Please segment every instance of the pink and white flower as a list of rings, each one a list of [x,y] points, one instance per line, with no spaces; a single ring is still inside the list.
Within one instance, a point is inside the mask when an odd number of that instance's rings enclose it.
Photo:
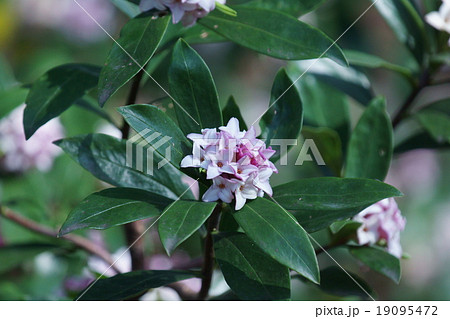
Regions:
[[[443,0],[443,2],[439,10],[440,11],[435,11],[428,13],[425,17],[426,22],[436,29],[442,31],[444,31],[450,34],[450,0]],[[450,39],[449,41],[449,46],[450,44]]]
[[[404,230],[406,223],[406,219],[402,216],[397,204],[393,198],[389,198],[378,202],[365,209],[352,219],[362,224],[357,231],[357,237],[360,245],[370,245],[379,243],[384,241],[388,252],[400,259],[402,255],[402,248],[400,242],[400,233]]]
[[[226,203],[230,203],[235,199],[235,208],[239,211],[245,204],[247,199],[253,199],[264,196],[264,192],[272,196],[270,181],[271,174],[279,172],[269,158],[274,155],[275,151],[266,147],[264,142],[256,138],[256,133],[253,127],[246,131],[240,131],[239,122],[236,118],[231,118],[226,126],[219,127],[219,132],[215,129],[205,129],[199,134],[189,134],[188,138],[193,141],[193,154],[185,157],[181,163],[181,167],[194,167],[206,170],[206,178],[212,180],[213,184],[203,196],[202,201],[211,202],[221,200]]]
[[[63,127],[58,119],[53,119],[38,129],[32,137],[26,141],[22,123],[25,105],[21,105],[15,109],[5,117],[0,120],[0,166],[2,170],[13,173],[20,173],[35,167],[42,171],[46,171],[50,169],[53,163],[54,159],[61,151],[58,147],[52,144],[53,141],[64,137],[64,131]]]
[[[216,6],[216,2],[221,4],[225,4],[226,0],[156,0],[141,0],[140,7],[142,11],[147,11],[152,9],[156,9],[162,11],[166,10],[170,10],[172,14],[172,19],[174,24],[175,24],[181,21],[184,26],[191,26],[200,18],[204,17],[210,12],[214,10]]]

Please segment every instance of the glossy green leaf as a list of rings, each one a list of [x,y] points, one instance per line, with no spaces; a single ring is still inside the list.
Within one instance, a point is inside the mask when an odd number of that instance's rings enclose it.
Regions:
[[[166,157],[175,168],[179,168],[180,163],[184,156],[190,151],[192,147],[190,142],[174,121],[162,111],[155,106],[149,105],[133,105],[119,108],[119,111],[134,130],[139,133],[158,154],[162,157]],[[170,151],[170,156],[166,156],[166,150]]]
[[[352,255],[359,260],[375,271],[389,278],[395,282],[399,283],[401,276],[401,271],[400,260],[394,256],[390,254],[381,248],[377,247],[372,247],[364,246],[360,247],[352,246],[348,248]]]
[[[131,1],[123,0],[110,0],[116,7],[129,17],[133,18],[138,15],[141,12],[137,4],[131,3],[129,2]]]
[[[165,207],[170,204],[171,200],[163,196],[139,189],[127,188],[111,188],[90,195],[86,198],[73,209],[62,226],[60,232],[61,236],[76,230],[85,229],[105,229],[143,219],[158,216]]]
[[[61,249],[61,246],[51,244],[43,243],[25,243],[21,244],[13,244],[2,247],[0,247],[0,273],[6,272],[18,266],[27,261],[31,260],[36,256],[42,253],[55,251]]]
[[[99,82],[99,103],[102,107],[110,97],[120,88],[124,85],[146,65],[157,49],[166,31],[170,18],[169,16],[158,18],[154,17],[151,13],[143,13],[129,21],[123,28],[119,39],[113,46],[108,56],[104,67],[101,72]]]
[[[303,227],[309,232],[317,231],[326,227],[336,221],[347,219],[355,215],[365,208],[383,199],[403,195],[398,190],[391,186],[375,180],[365,179],[340,178],[330,177],[321,177],[319,178],[312,178],[302,179],[274,187],[274,198],[279,204],[292,213]]]
[[[406,45],[413,54],[420,65],[422,62],[427,44],[426,39],[424,22],[420,15],[410,0],[388,0],[378,1],[372,0],[378,10],[397,37],[399,41]]]
[[[297,139],[302,127],[303,119],[303,108],[299,93],[284,69],[281,69],[277,74],[272,87],[269,108],[259,122],[261,129],[261,137],[266,139],[266,143],[270,144],[271,140],[278,139]],[[272,159],[274,161],[285,154],[276,153]]]
[[[102,134],[90,134],[68,138],[55,142],[60,147],[74,160],[96,177],[114,186],[136,188],[146,190],[166,197],[172,199],[176,199],[186,191],[187,191],[183,198],[192,199],[193,197],[191,192],[187,190],[189,186],[180,181],[182,174],[176,168],[171,165],[164,165],[158,169],[158,165],[163,159],[155,152],[152,163],[154,168],[153,175],[134,169],[136,162],[136,158],[132,161],[127,162],[126,149],[126,141]],[[147,164],[147,152],[142,152],[142,162]],[[137,157],[137,152],[133,152],[132,157]]]
[[[254,300],[258,301],[267,300],[286,300],[290,298],[290,278],[289,269],[273,259],[266,254],[253,242],[244,234],[240,233],[221,233],[214,236],[214,250],[216,259],[224,276],[227,283],[235,294],[242,300]]]
[[[450,143],[450,116],[444,113],[436,111],[429,110],[425,110],[416,114],[415,116],[421,124],[430,135],[439,143]]]
[[[383,181],[387,174],[390,166],[393,150],[393,131],[390,119],[387,113],[384,98],[378,98],[373,100],[361,117],[352,134],[350,140],[346,160],[345,177],[369,178]]]
[[[279,12],[265,9],[241,7],[236,7],[237,17],[227,15],[217,10],[213,11],[207,16],[199,21],[199,23],[230,40],[238,44],[266,55],[285,60],[298,60],[311,59],[320,57],[329,58],[343,65],[348,65],[345,57],[341,50],[337,45],[333,45],[333,41],[319,30],[289,15]]]
[[[296,83],[301,95],[304,107],[304,124],[312,127],[323,128],[328,128],[337,132],[340,138],[343,148],[348,143],[351,127],[348,98],[343,93],[339,91],[319,80],[314,76],[306,74]]]
[[[226,2],[231,5],[243,3],[244,6],[251,7],[262,8],[271,10],[280,11],[292,15],[296,17],[303,15],[315,9],[321,5],[325,0],[284,0],[282,1],[264,0],[238,1],[240,0],[236,1]]]
[[[382,68],[396,72],[402,75],[411,80],[413,77],[411,70],[403,66],[391,63],[377,56],[366,53],[365,52],[349,50],[345,50],[344,52],[348,60],[350,65],[363,67],[370,68]]]
[[[85,301],[117,301],[130,299],[140,295],[150,289],[161,287],[175,282],[196,277],[196,275],[190,272],[170,270],[145,270],[141,271],[136,271],[117,275],[113,277],[98,280],[94,285],[90,286],[83,291],[76,300]]]
[[[296,79],[302,75],[307,70],[308,70],[306,75],[312,75],[322,82],[343,92],[351,97],[363,105],[367,105],[374,97],[370,82],[366,75],[351,67],[343,67],[336,64],[331,61],[323,60],[316,61],[301,61],[290,63],[289,68],[290,74],[292,74],[294,79]],[[304,97],[300,90],[302,98]]]
[[[234,213],[235,219],[249,237],[267,254],[282,264],[296,271],[306,278],[316,283],[320,281],[317,261],[315,253],[307,234],[291,214],[275,203],[261,197],[249,202],[240,210]]]
[[[215,32],[199,24],[181,30],[180,35],[184,40],[190,44],[197,44],[212,43],[225,42],[229,40],[221,36]]]
[[[78,100],[86,94],[86,92],[96,87],[100,69],[95,66],[83,64],[66,64],[52,69],[46,73],[33,84],[30,90],[26,100],[27,107],[25,108],[23,121],[25,133],[27,139],[31,137],[37,129],[50,120],[58,116],[66,110]]]
[[[175,46],[169,71],[169,81],[170,89],[174,102],[179,125],[183,132],[186,134],[197,132],[205,128],[216,128],[223,124],[217,91],[210,70],[198,53],[189,46],[184,40],[180,39]]]
[[[306,126],[303,127],[302,134],[305,139],[312,139],[317,147],[325,163],[331,170],[336,176],[340,176],[343,162],[342,145],[340,138],[337,132],[328,128],[324,127],[315,128]]]
[[[356,275],[350,272],[345,273],[342,269],[336,266],[332,266],[325,269],[321,271],[321,283],[319,287],[321,290],[329,294],[344,297],[350,296],[354,296],[359,297],[366,300],[368,299],[372,299],[373,292],[370,286],[363,280]],[[353,281],[356,280],[358,284]]]
[[[197,231],[206,221],[213,211],[217,203],[210,203],[194,201],[183,201],[179,200],[170,205],[162,214],[158,222],[158,230],[161,241],[168,255],[171,255],[174,250],[182,243]]]
[[[230,96],[224,109],[222,110],[223,120],[225,124],[233,117],[238,119],[239,121],[241,131],[242,130],[247,130],[247,126],[241,114],[240,109],[235,100],[233,96]]]

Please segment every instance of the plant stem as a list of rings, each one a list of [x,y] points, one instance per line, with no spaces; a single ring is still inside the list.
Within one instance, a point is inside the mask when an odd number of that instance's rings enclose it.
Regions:
[[[214,258],[213,241],[212,232],[218,229],[218,225],[219,219],[222,207],[222,203],[218,203],[208,220],[207,231],[207,235],[205,240],[204,261],[202,269],[202,283],[200,291],[197,297],[197,300],[205,300],[208,296],[209,290],[211,286],[212,277],[214,265]]]
[[[399,123],[404,119],[413,103],[424,88],[427,87],[430,83],[430,78],[429,71],[425,70],[422,74],[420,78],[419,83],[413,90],[406,100],[400,108],[393,120],[392,123],[393,128],[396,128]]]
[[[110,254],[104,249],[100,246],[83,237],[72,234],[68,234],[61,237],[59,237],[70,242],[74,244],[78,247],[100,258],[106,262],[113,269],[118,273],[122,272],[114,265],[114,260]],[[20,215],[9,209],[0,207],[0,212],[2,216],[11,221],[19,225],[36,233],[49,237],[54,238],[58,238],[58,232],[52,229],[37,223]]]
[[[132,270],[140,270],[145,269],[145,262],[144,247],[142,238],[139,239],[140,234],[144,231],[144,229],[142,221],[137,221],[132,223],[126,224],[124,226],[126,241],[129,248],[131,258]],[[142,69],[134,78],[131,87],[126,103],[128,105],[135,104],[138,95],[140,84],[144,73]],[[125,120],[121,129],[123,139],[128,139],[129,135],[130,127],[128,123]]]

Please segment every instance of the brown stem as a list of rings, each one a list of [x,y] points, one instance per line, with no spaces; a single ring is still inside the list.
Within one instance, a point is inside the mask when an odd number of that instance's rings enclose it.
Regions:
[[[144,231],[144,225],[142,221],[137,221],[132,223],[126,224],[124,226],[125,234],[127,245],[130,249],[131,260],[132,266],[132,270],[140,270],[145,269],[145,263],[144,244],[142,238],[139,238],[140,234]],[[142,69],[134,78],[131,87],[126,103],[129,105],[135,104],[138,95],[140,84],[144,73]],[[123,139],[128,139],[129,135],[130,127],[128,123],[125,120],[121,129]]]
[[[68,234],[61,237],[59,237],[63,239],[73,243],[78,247],[100,258],[106,262],[113,269],[118,273],[121,271],[114,265],[115,261],[112,257],[106,250],[87,239],[83,237],[72,234]],[[45,226],[39,224],[16,213],[9,209],[0,207],[0,211],[1,215],[11,221],[21,226],[39,234],[53,238],[58,238],[58,232],[52,229]]]
[[[426,69],[423,74],[422,74],[420,78],[419,83],[413,90],[406,100],[400,108],[393,120],[392,123],[393,128],[397,128],[395,127],[404,119],[413,103],[424,88],[428,86],[430,83],[430,77],[429,73]]]
[[[207,231],[207,235],[205,240],[204,261],[202,269],[202,285],[199,293],[196,300],[206,300],[209,290],[211,286],[213,270],[214,266],[214,258],[213,241],[212,232],[216,230],[218,226],[219,218],[222,206],[221,203],[218,203],[208,220]]]

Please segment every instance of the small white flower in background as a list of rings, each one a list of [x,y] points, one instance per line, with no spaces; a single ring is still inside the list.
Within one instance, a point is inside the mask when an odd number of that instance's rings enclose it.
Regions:
[[[212,180],[213,184],[203,195],[202,200],[206,202],[212,202],[220,200],[226,203],[231,203],[234,198],[236,202],[235,208],[239,210],[243,207],[247,199],[253,199],[264,196],[264,192],[272,197],[272,189],[269,181],[272,174],[279,173],[270,159],[276,152],[270,148],[266,148],[265,142],[256,138],[255,128],[251,127],[248,131],[239,131],[239,121],[235,118],[231,118],[227,125],[220,127],[218,131],[214,129],[203,129],[201,134],[189,134],[188,138],[194,142],[193,155],[186,156],[181,163],[181,167],[194,167],[206,170],[207,178]]]
[[[62,125],[58,119],[53,119],[38,129],[32,137],[27,141],[25,138],[22,121],[25,105],[21,105],[0,120],[0,168],[6,172],[17,173],[23,172],[32,168],[36,168],[42,171],[47,171],[52,167],[54,159],[57,155],[61,153],[60,149],[51,142],[55,141],[64,137],[64,130]]]
[[[161,10],[161,11],[169,9],[172,14],[173,23],[175,24],[181,21],[184,26],[191,26],[200,18],[204,17],[210,12],[214,10],[216,6],[216,2],[221,4],[225,4],[226,0],[154,0],[141,0],[140,5],[140,9],[143,11],[147,11],[153,9]]]
[[[386,243],[387,251],[398,258],[401,258],[402,254],[402,250],[400,242],[400,233],[404,230],[406,223],[406,219],[402,216],[397,204],[393,198],[389,198],[378,202],[365,209],[353,218],[353,220],[362,224],[357,231],[357,237],[360,245],[375,244],[385,240]]]
[[[428,24],[441,31],[446,31],[444,32],[450,33],[450,0],[443,0],[443,2],[439,10],[439,11],[430,12],[425,16],[425,20],[426,20]],[[449,46],[450,44],[450,39],[449,41]]]

